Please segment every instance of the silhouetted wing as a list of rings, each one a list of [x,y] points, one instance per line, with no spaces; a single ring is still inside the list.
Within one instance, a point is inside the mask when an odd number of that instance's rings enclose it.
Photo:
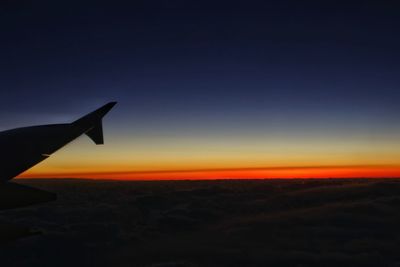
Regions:
[[[68,141],[66,134],[69,130],[68,125],[50,125],[48,126],[39,126],[15,129],[3,132],[0,133],[0,147],[2,152],[0,158],[1,163],[0,172],[0,180],[9,180],[26,170],[37,164],[46,158]]]
[[[0,210],[11,209],[23,207],[55,200],[56,198],[56,194],[44,191],[39,189],[33,188],[15,183],[7,182],[3,182],[0,187]],[[30,230],[30,227],[2,222],[0,222],[0,246],[7,243],[14,241],[18,239],[34,235],[39,234],[39,232]]]
[[[78,137],[83,134],[87,135],[97,144],[103,144],[102,118],[117,103],[111,102],[70,124],[60,124],[36,126],[21,128],[0,132],[0,210],[17,208],[50,201],[55,200],[56,196],[55,194],[15,183],[7,182],[11,179],[47,158],[53,153]],[[29,228],[25,227],[0,223],[0,245],[35,233],[31,232]]]
[[[92,112],[85,116],[72,123],[75,127],[81,128],[82,130],[87,129],[85,132],[86,135],[93,140],[94,143],[98,145],[100,144],[104,144],[103,131],[102,122],[102,118],[113,108],[116,103],[117,102],[110,102],[97,110],[93,112]],[[90,125],[89,129],[88,125]]]
[[[30,227],[0,222],[0,246],[10,243],[16,240],[34,235],[40,234],[39,232],[30,230]]]
[[[56,194],[35,188],[30,187],[15,183],[10,182],[6,182],[0,185],[0,210],[11,209],[42,203],[52,201],[57,199]]]
[[[61,148],[81,135],[86,134],[97,144],[103,144],[102,117],[117,103],[111,102],[76,121],[69,124],[61,124],[47,125],[19,128],[2,132],[0,134],[0,146],[1,150],[0,159],[0,181],[6,181],[11,179],[32,167],[42,161]]]

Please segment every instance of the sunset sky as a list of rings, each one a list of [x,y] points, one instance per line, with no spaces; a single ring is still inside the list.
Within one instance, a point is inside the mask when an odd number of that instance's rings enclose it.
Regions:
[[[398,10],[387,3],[364,1],[342,4],[337,1],[168,1],[151,1],[134,1],[130,4],[114,2],[110,5],[94,2],[70,1],[59,4],[54,1],[5,1],[0,4],[0,100],[0,130],[29,125],[70,122],[110,101],[119,101],[117,105],[104,120],[105,146],[95,146],[85,135],[26,173],[22,177],[64,177],[126,179],[206,179],[231,178],[400,177],[400,51]]]

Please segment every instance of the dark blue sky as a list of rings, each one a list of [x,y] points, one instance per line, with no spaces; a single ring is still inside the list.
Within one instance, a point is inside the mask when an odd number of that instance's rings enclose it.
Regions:
[[[156,128],[161,125],[190,125],[201,128],[214,124],[223,125],[230,129],[241,123],[246,124],[278,121],[314,125],[324,123],[337,123],[336,127],[360,121],[388,120],[388,124],[396,123],[399,110],[399,73],[400,21],[397,4],[386,1],[311,1],[299,1],[131,1],[135,4],[93,1],[2,1],[0,15],[1,34],[0,55],[1,118],[5,126],[48,120],[54,122],[60,118],[72,118],[110,100],[120,101],[114,122],[122,127],[140,123]]]

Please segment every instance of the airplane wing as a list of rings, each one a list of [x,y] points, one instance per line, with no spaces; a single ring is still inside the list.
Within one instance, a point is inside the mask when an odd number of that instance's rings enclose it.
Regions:
[[[111,102],[71,123],[35,126],[14,129],[2,132],[0,132],[0,146],[1,150],[0,159],[0,210],[12,209],[55,200],[57,194],[11,182],[9,181],[13,178],[49,157],[53,153],[85,133],[89,137],[97,144],[103,144],[102,118],[112,109],[116,102]],[[27,227],[12,225],[5,223],[0,223],[0,245],[17,239],[35,234]]]
[[[17,183],[5,182],[0,187],[0,210],[12,209],[22,207],[28,206],[33,204],[37,204],[51,201],[56,200],[57,197],[56,194],[39,189],[27,186]]]
[[[0,187],[0,210],[4,210],[18,208],[27,206],[51,201],[56,200],[57,197],[56,194],[16,183],[8,182],[4,182]],[[0,249],[1,246],[14,241],[18,239],[28,237],[34,235],[40,234],[40,232],[31,230],[30,227],[21,225],[13,224],[8,222],[0,221]]]
[[[84,134],[88,136],[97,144],[103,144],[103,138],[102,119],[112,108],[117,102],[111,102],[72,123],[66,124],[59,124],[35,126],[21,128],[0,132],[0,146],[1,150],[0,159],[1,164],[0,171],[0,181],[7,181],[13,178],[44,160],[52,154],[75,139]]]

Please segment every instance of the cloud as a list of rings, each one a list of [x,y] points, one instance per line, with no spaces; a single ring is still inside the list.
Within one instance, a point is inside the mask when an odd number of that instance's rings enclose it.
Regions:
[[[59,201],[24,209],[2,212],[0,220],[36,228],[42,231],[41,235],[21,240],[3,247],[0,253],[4,262],[17,266],[37,265],[44,266],[70,266],[78,257],[83,265],[110,266],[273,266],[362,266],[393,265],[400,260],[397,252],[398,226],[400,222],[400,183],[396,180],[282,180],[256,181],[201,181],[151,182],[102,182],[78,180],[54,180],[24,181],[59,194]]]

